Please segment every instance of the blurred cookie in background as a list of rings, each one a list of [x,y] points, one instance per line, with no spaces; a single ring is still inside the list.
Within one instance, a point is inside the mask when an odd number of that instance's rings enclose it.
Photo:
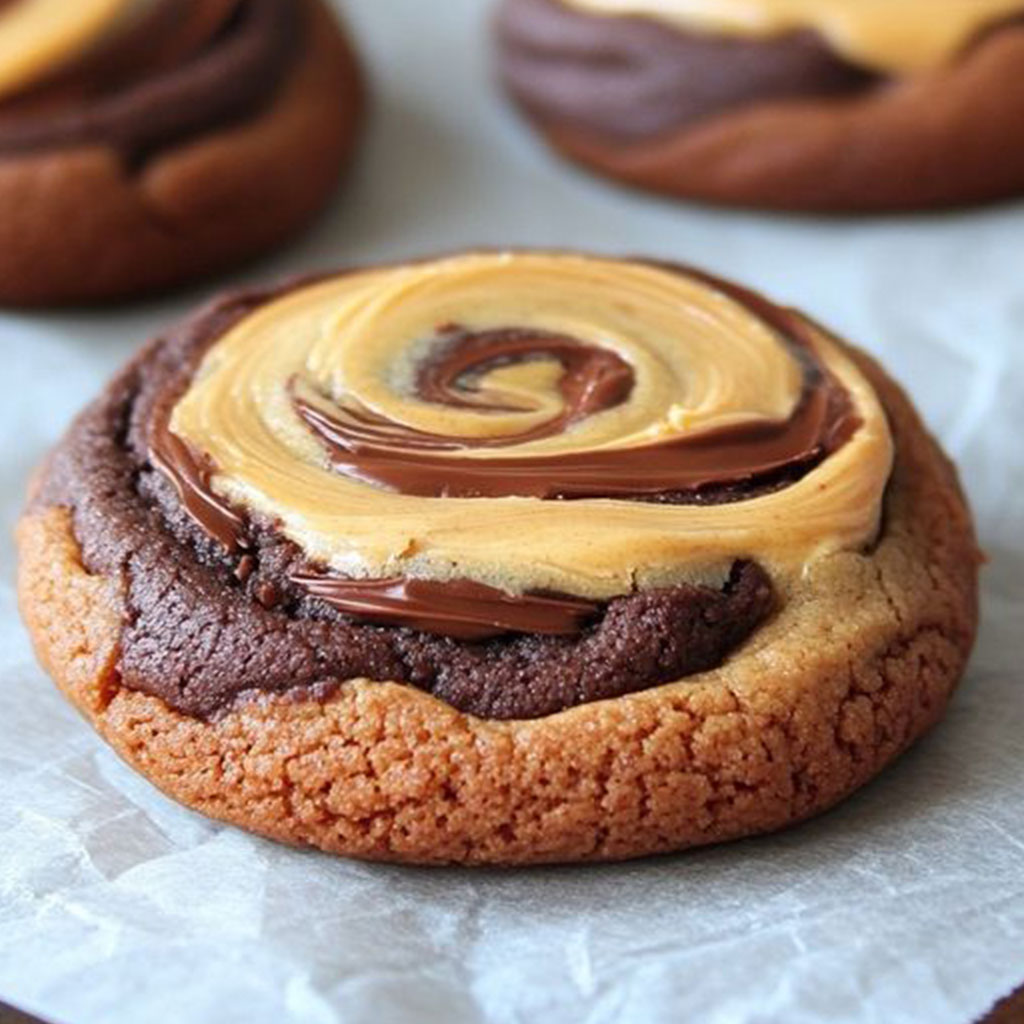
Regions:
[[[1024,139],[1018,131],[1024,112],[1024,3],[1019,0],[903,0],[782,0],[502,0],[497,19],[500,79],[511,96],[556,150],[600,173],[644,189],[721,204],[821,212],[883,212],[972,204],[1024,193]]]
[[[328,200],[356,139],[363,105],[359,71],[351,46],[321,0],[77,0],[72,6],[49,0],[0,1],[0,302],[39,305],[110,300],[166,288],[228,268],[275,246],[306,224]]]

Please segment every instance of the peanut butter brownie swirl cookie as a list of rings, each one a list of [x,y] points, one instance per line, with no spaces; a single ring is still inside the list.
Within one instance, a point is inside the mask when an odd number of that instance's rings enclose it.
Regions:
[[[423,862],[503,863],[632,857],[774,829],[825,809],[866,781],[939,719],[974,639],[976,558],[971,522],[952,470],[902,394],[870,360],[805,318],[742,289],[680,267],[558,253],[467,253],[427,262],[351,271],[270,291],[229,296],[147,347],[79,418],[43,468],[19,530],[21,602],[40,657],[58,684],[124,758],[189,807],[277,838],[362,857]]]
[[[112,299],[170,286],[216,271],[269,249],[305,224],[328,198],[355,140],[362,102],[356,64],[351,49],[320,0],[3,0],[0,4],[0,301],[15,304],[51,304]]]
[[[718,203],[808,211],[888,211],[975,203],[1024,193],[1024,142],[1018,128],[1024,113],[1024,7],[1022,0],[502,0],[498,15],[499,71],[508,91],[556,149],[600,172],[643,188]]]

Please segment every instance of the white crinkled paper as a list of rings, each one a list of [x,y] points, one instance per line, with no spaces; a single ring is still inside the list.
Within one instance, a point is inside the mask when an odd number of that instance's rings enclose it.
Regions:
[[[349,0],[350,17],[374,74],[374,116],[360,163],[328,216],[304,243],[237,280],[481,244],[567,246],[691,261],[752,284],[805,309],[885,358],[961,466],[990,561],[984,573],[983,629],[969,675],[944,724],[884,776],[834,812],[788,833],[716,849],[619,866],[508,871],[415,870],[350,863],[286,849],[201,819],[169,802],[115,758],[64,703],[35,664],[14,605],[12,548],[3,547],[0,621],[0,999],[73,1024],[344,1022],[354,1024],[630,1022],[907,1021],[966,1024],[1024,976],[1024,205],[890,221],[806,219],[711,211],[633,195],[582,176],[549,156],[501,102],[490,81],[484,0]],[[145,337],[204,298],[198,289],[166,301],[117,311],[0,317],[2,515],[8,532],[17,515],[28,473],[75,412]]]

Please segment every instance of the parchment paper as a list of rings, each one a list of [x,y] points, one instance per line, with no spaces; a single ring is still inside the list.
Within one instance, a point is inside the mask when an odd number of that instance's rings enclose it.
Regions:
[[[468,244],[532,244],[658,255],[705,265],[800,305],[877,353],[910,389],[962,468],[991,561],[984,574],[984,627],[969,676],[943,725],[879,780],[833,813],[789,833],[717,849],[622,866],[521,871],[409,870],[349,863],[275,846],[179,809],[118,761],[62,702],[35,663],[16,615],[11,545],[4,545],[0,611],[0,997],[73,1024],[337,1022],[376,1024],[558,1022],[970,1021],[1024,978],[1024,398],[1024,206],[882,222],[785,218],[710,211],[632,195],[579,174],[551,158],[499,100],[489,77],[485,4],[479,0],[349,0],[350,19],[374,73],[375,109],[363,157],[328,217],[302,244],[236,278],[253,281],[299,270],[425,253]],[[114,368],[149,334],[205,297],[211,285],[158,303],[118,311],[0,317],[2,526],[13,525],[29,469]]]

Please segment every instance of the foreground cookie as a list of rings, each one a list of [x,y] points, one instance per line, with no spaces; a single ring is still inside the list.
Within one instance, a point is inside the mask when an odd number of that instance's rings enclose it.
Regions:
[[[1024,0],[561,0],[503,0],[499,15],[500,73],[507,89],[555,147],[594,170],[647,189],[714,202],[794,210],[881,211],[959,205],[1024,194],[1024,140],[1019,129],[1024,110]]]
[[[166,287],[225,268],[276,245],[307,222],[328,198],[355,139],[362,101],[354,55],[320,0],[75,0],[58,14],[49,0],[8,0],[0,5],[0,302],[39,304],[109,299]]]
[[[146,348],[83,414],[47,462],[19,529],[21,605],[41,659],[60,686],[123,757],[184,804],[268,835],[354,856],[411,861],[517,862],[623,858],[775,829],[827,808],[868,779],[938,720],[973,643],[977,560],[970,519],[952,470],[902,394],[872,362],[802,317],[738,288],[677,267],[564,254],[477,254],[347,273],[273,291],[230,296]]]

